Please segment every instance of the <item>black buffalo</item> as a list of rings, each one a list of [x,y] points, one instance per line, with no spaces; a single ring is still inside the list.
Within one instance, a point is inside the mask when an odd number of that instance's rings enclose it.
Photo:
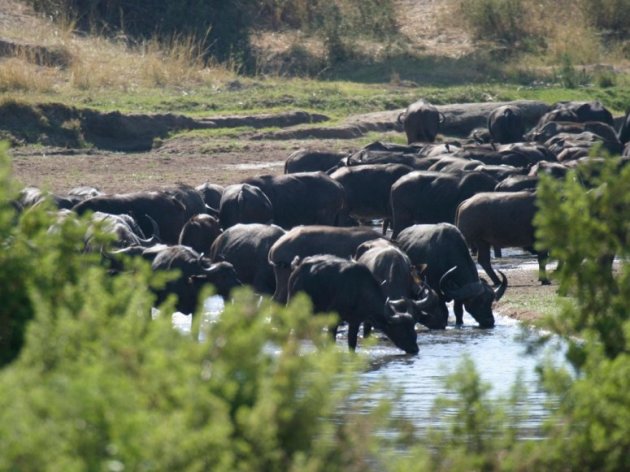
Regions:
[[[152,191],[150,192],[140,192],[124,194],[103,195],[87,199],[75,205],[72,209],[81,215],[88,211],[116,214],[128,214],[134,217],[145,234],[152,234],[153,230],[152,220],[157,223],[161,239],[167,244],[177,244],[182,229],[188,219],[186,207],[175,197],[163,192]]]
[[[325,172],[339,164],[347,155],[346,153],[338,153],[325,151],[301,149],[292,153],[285,162],[284,167],[284,173],[287,174],[301,172],[311,172],[320,171]]]
[[[160,243],[159,232],[156,226],[151,237],[147,238],[142,230],[135,220],[130,215],[124,214],[117,215],[98,212],[92,213],[92,221],[98,224],[100,229],[114,236],[113,246],[120,248],[131,247],[129,246],[148,247]],[[86,236],[86,241],[90,240],[91,229]]]
[[[216,184],[212,184],[207,182],[194,188],[201,194],[203,200],[207,207],[211,208],[214,211],[207,211],[214,216],[217,214],[222,194],[223,194],[224,188],[223,186]]]
[[[454,222],[455,212],[459,203],[477,193],[493,190],[497,183],[495,179],[481,172],[466,172],[459,174],[444,174],[435,172],[415,171],[402,177],[392,186],[390,198],[393,221],[393,238],[405,228],[415,223],[425,223]]]
[[[288,283],[288,294],[290,299],[300,292],[305,292],[312,300],[315,313],[326,312],[337,312],[341,320],[348,323],[348,345],[351,350],[356,350],[358,330],[361,323],[367,322],[387,335],[396,346],[408,353],[418,353],[417,338],[414,319],[409,313],[396,313],[392,301],[387,300],[378,283],[374,278],[368,268],[356,262],[330,255],[317,255],[302,259],[296,258]],[[335,337],[338,323],[331,327],[331,334]]]
[[[444,120],[444,116],[439,112],[435,106],[423,100],[419,100],[409,105],[405,111],[399,115],[398,122],[402,124],[409,144],[419,142],[428,142],[430,143],[434,141]]]
[[[226,187],[221,198],[219,209],[219,218],[222,228],[226,229],[239,223],[271,223],[273,219],[273,208],[269,199],[261,189],[255,186],[247,184],[234,184]]]
[[[568,102],[559,102],[554,105],[552,109],[540,118],[539,124],[542,124],[553,121],[578,122],[597,121],[605,123],[612,126],[614,122],[611,112],[604,107],[601,102],[597,101],[587,102],[578,102],[570,101]]]
[[[411,313],[416,321],[430,328],[444,328],[447,321],[444,317],[439,305],[438,294],[421,280],[418,272],[407,255],[393,243],[384,239],[378,239],[363,243],[358,247],[354,257],[356,261],[366,266],[380,285],[385,296],[391,300],[402,300],[401,308]],[[364,324],[364,335],[365,333],[365,326],[370,324]]]
[[[168,282],[165,287],[156,291],[158,305],[164,301],[171,293],[177,296],[176,309],[185,314],[194,313],[198,305],[200,293],[203,287],[209,284],[214,285],[216,293],[227,299],[233,288],[241,285],[233,266],[226,262],[212,264],[209,260],[187,246],[171,246],[159,249],[153,259],[152,267],[153,271],[170,271],[175,270],[179,271],[177,278]]]
[[[391,212],[389,201],[391,186],[401,177],[414,170],[406,165],[390,164],[388,165],[365,165],[340,168],[329,176],[341,184],[345,191],[347,210],[351,217],[361,220],[379,219],[381,218],[386,220],[391,218]],[[386,230],[386,222],[382,228]]]
[[[456,219],[456,224],[469,246],[476,249],[478,254],[478,261],[495,285],[501,282],[492,268],[490,261],[490,247],[521,247],[537,255],[539,267],[539,280],[544,284],[548,284],[549,280],[546,275],[545,266],[548,255],[546,251],[538,251],[534,250],[535,238],[535,231],[533,220],[537,210],[535,193],[525,191],[521,192],[502,192],[480,193],[464,201],[457,210]]]
[[[514,143],[522,141],[525,130],[524,121],[518,108],[510,105],[504,105],[493,110],[488,117],[488,129],[492,141],[500,143]]]
[[[480,278],[464,238],[460,231],[453,224],[442,223],[433,225],[415,225],[405,229],[398,236],[397,241],[415,265],[426,266],[427,283],[440,294],[443,312],[447,314],[445,302],[453,299],[457,325],[462,323],[464,306],[483,329],[493,327],[495,322],[492,307],[493,302],[501,298],[507,287],[507,278],[500,272],[503,281],[496,291]]]
[[[494,190],[497,192],[507,192],[528,191],[532,192],[536,190],[539,180],[539,178],[535,175],[531,176],[527,175],[514,175],[501,180],[496,186]]]
[[[200,253],[209,253],[211,245],[214,241],[221,233],[221,228],[218,220],[213,216],[206,214],[200,214],[194,216],[187,221],[180,234],[178,244],[188,246]]]
[[[260,188],[270,201],[273,208],[273,219],[274,223],[286,229],[301,225],[313,225],[317,224],[330,225],[336,225],[344,215],[345,207],[345,194],[343,186],[322,172],[306,172],[283,175],[266,175],[247,179],[243,182]]]
[[[245,284],[251,285],[257,293],[274,294],[276,284],[274,270],[268,259],[270,247],[286,232],[281,228],[275,225],[254,224],[238,224],[227,229],[214,241],[209,254],[213,262],[225,261],[231,263],[234,267],[240,280]]]
[[[379,233],[369,228],[363,227],[337,227],[317,225],[303,226],[294,228],[278,239],[270,249],[268,258],[273,267],[276,281],[276,289],[274,295],[275,300],[282,303],[286,302],[287,292],[287,284],[291,269],[291,264],[296,256],[302,257],[321,254],[329,254],[344,258],[351,258],[361,243],[382,237]]]

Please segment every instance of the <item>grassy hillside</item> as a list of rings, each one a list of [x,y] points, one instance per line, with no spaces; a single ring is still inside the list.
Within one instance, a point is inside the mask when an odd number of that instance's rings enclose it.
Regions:
[[[617,50],[600,57],[615,63],[581,65],[566,54],[555,64],[550,56],[526,54],[505,57],[503,43],[476,37],[471,27],[461,22],[461,7],[455,0],[433,1],[393,1],[395,21],[388,33],[377,37],[358,34],[343,37],[346,58],[333,62],[328,61],[325,40],[314,33],[295,29],[297,20],[278,13],[276,25],[268,20],[250,35],[257,61],[257,71],[245,75],[237,59],[220,63],[205,57],[202,43],[190,37],[177,36],[133,40],[124,35],[85,34],[77,28],[77,23],[59,16],[54,22],[35,13],[24,1],[0,0],[0,90],[3,99],[30,103],[59,102],[109,111],[176,112],[200,115],[292,110],[297,108],[329,113],[333,118],[355,113],[399,108],[422,96],[436,103],[533,98],[551,102],[564,99],[599,99],[618,113],[629,107],[627,61]]]

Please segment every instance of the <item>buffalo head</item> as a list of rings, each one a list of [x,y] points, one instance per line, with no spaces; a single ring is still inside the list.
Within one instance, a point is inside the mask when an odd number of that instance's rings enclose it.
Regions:
[[[457,265],[445,273],[440,280],[440,289],[446,297],[462,303],[466,309],[479,324],[483,328],[490,328],[494,326],[495,322],[492,310],[492,305],[494,301],[498,301],[503,295],[507,287],[507,278],[503,272],[498,271],[502,281],[496,289],[492,288],[485,280],[481,279],[462,286],[456,283],[452,276],[457,269]]]
[[[229,297],[231,290],[242,285],[232,264],[227,262],[218,262],[203,267],[203,272],[199,274],[189,277],[189,283],[198,285],[211,284],[215,287],[216,293],[224,298]]]
[[[385,325],[379,328],[386,334],[388,338],[392,340],[397,347],[409,354],[417,354],[419,350],[417,343],[417,334],[415,330],[415,319],[411,314],[404,312],[398,312],[395,307],[399,305],[400,300],[394,301],[387,299],[384,306]]]

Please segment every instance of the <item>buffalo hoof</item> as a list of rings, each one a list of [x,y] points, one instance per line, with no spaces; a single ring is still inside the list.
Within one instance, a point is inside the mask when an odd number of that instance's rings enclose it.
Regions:
[[[544,280],[540,280],[542,286],[543,285],[551,285],[551,283],[549,279],[542,279]]]

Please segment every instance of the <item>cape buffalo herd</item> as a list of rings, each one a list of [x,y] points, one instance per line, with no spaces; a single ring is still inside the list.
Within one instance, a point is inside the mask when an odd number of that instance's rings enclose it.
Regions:
[[[405,132],[407,145],[377,142],[348,152],[304,148],[288,156],[282,175],[259,175],[225,187],[208,182],[195,187],[182,184],[163,189],[121,194],[104,194],[94,188],[80,187],[60,196],[27,186],[13,203],[21,211],[42,203],[57,207],[60,220],[74,214],[90,216],[85,251],[100,251],[113,276],[126,268],[130,255],[145,258],[155,271],[176,271],[164,287],[154,289],[157,305],[174,295],[176,310],[192,314],[199,308],[201,288],[210,284],[224,298],[243,283],[283,304],[302,291],[312,299],[314,312],[336,312],[340,318],[328,329],[334,337],[339,323],[348,323],[348,347],[356,349],[360,324],[365,338],[374,327],[406,353],[417,353],[418,323],[429,329],[445,329],[449,320],[448,302],[452,301],[456,325],[462,324],[465,309],[482,329],[495,326],[493,305],[505,292],[509,282],[503,272],[492,269],[490,249],[520,247],[537,254],[541,283],[550,283],[545,270],[547,251],[537,245],[534,218],[537,210],[536,190],[540,174],[560,179],[570,174],[588,187],[594,166],[619,154],[618,165],[624,165],[630,157],[630,113],[616,119],[600,102],[561,102],[538,114],[538,124],[525,116],[516,104],[498,106],[485,115],[487,129],[469,127],[462,136],[438,136],[457,118],[422,99],[410,105],[391,126]],[[111,234],[111,244],[96,243],[95,229]],[[481,279],[472,255],[491,280]],[[383,232],[375,230],[375,220],[383,220]],[[389,237],[386,231],[390,219],[394,230]],[[588,162],[589,172],[578,171]]]

